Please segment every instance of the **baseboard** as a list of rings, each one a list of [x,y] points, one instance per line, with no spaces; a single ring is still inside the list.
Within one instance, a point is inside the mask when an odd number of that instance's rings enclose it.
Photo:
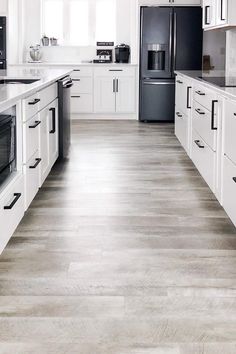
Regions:
[[[138,120],[137,114],[118,114],[114,115],[106,114],[108,115],[100,114],[71,114],[72,121],[73,120]]]

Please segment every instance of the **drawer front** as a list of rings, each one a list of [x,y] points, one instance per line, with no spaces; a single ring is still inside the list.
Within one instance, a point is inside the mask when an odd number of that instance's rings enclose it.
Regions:
[[[188,111],[191,107],[190,102],[191,104],[190,99],[191,87],[187,85],[187,84],[184,79],[180,76],[177,76],[176,81],[176,94],[175,103],[179,110],[180,109],[184,114],[188,115]]]
[[[236,103],[228,101],[226,102],[225,111],[225,118],[224,122],[225,126],[225,135],[224,139],[225,143],[224,150],[225,154],[236,164]]]
[[[0,200],[0,223],[1,227],[0,240],[0,253],[2,252],[11,237],[16,229],[22,218],[24,214],[24,179],[22,175],[7,192],[5,196]]]
[[[40,165],[41,161],[39,158],[39,152],[37,151],[27,164],[24,167],[25,187],[25,210],[27,210],[37,193],[39,188],[40,178]]]
[[[40,101],[39,94],[37,93],[34,95],[30,96],[30,97],[25,99],[22,101],[23,115],[23,121],[27,121],[28,120],[36,114],[40,109]]]
[[[215,151],[216,151],[216,147],[217,131],[215,130],[216,122],[216,116],[215,114],[213,119],[212,115],[211,112],[210,112],[204,107],[197,102],[194,102],[193,111],[193,120],[192,118],[193,129],[195,129],[207,144]]]
[[[35,116],[28,121],[24,123],[23,127],[24,145],[24,153],[23,162],[27,164],[28,161],[35,153],[39,148],[40,128],[40,124],[41,124],[39,115],[37,113]]]
[[[73,72],[71,74],[72,79],[80,78],[83,77],[92,77],[93,75],[93,69],[92,67],[88,67],[84,66],[86,67],[81,67],[75,68]]]
[[[195,85],[194,88],[194,100],[201,104],[203,106],[210,111],[212,110],[212,101],[215,100],[216,100],[216,94],[210,90],[201,85]]]
[[[44,108],[54,100],[58,97],[58,90],[57,83],[55,83],[53,84],[39,92],[40,103],[39,105],[41,111]]]
[[[236,227],[236,165],[231,162],[226,156],[224,156],[223,173],[223,201],[222,203],[225,210],[233,222]]]
[[[90,94],[82,94],[80,95],[76,95],[71,97],[71,112],[72,114],[83,113],[93,113],[93,96]]]
[[[92,94],[93,90],[93,82],[92,78],[86,77],[80,77],[82,78],[73,79],[73,85],[71,89],[71,94]]]
[[[135,76],[136,71],[135,67],[101,67],[97,67],[94,69],[94,73],[95,77],[98,76],[105,76],[114,77],[131,76]]]
[[[197,132],[193,130],[192,145],[192,159],[195,165],[198,169],[202,176],[208,184],[213,191],[214,191],[215,185],[215,166],[216,154],[206,143],[200,136]]]
[[[187,116],[185,115],[177,108],[175,114],[175,134],[178,139],[187,152],[188,149],[188,125]]]

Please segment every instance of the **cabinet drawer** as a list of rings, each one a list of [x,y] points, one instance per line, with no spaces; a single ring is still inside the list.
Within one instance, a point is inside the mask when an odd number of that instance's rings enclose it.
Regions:
[[[225,143],[224,149],[224,153],[236,164],[236,103],[228,101],[227,100],[225,107],[225,118],[224,122],[225,126],[225,135],[224,139]]]
[[[197,132],[193,130],[192,145],[192,159],[195,165],[198,169],[202,176],[208,184],[213,191],[214,191],[215,183],[215,177],[214,179],[215,173],[215,164],[216,154],[207,144],[200,136]]]
[[[188,120],[187,122],[188,117],[181,112],[178,108],[176,108],[175,117],[175,134],[178,139],[186,151],[188,150]]]
[[[80,77],[82,78],[73,79],[73,85],[71,89],[71,94],[92,94],[93,88],[93,82],[92,78],[86,77]]]
[[[28,120],[36,114],[40,109],[40,99],[38,93],[37,93],[34,95],[30,96],[30,97],[23,100],[22,99],[23,117],[23,121],[27,121]]]
[[[201,85],[195,85],[194,90],[194,100],[201,104],[203,106],[210,111],[212,110],[212,101],[216,99],[216,94],[210,90]]]
[[[93,111],[93,96],[90,94],[80,94],[82,95],[77,95],[71,96],[71,113],[75,114],[78,113],[92,113]]]
[[[115,67],[109,66],[111,67],[97,67],[94,69],[94,73],[95,77],[98,76],[107,76],[111,77],[130,76],[135,76],[136,71],[135,67]]]
[[[86,67],[81,67],[75,68],[71,75],[72,79],[74,79],[84,77],[92,77],[93,75],[93,69],[92,67],[88,67],[84,66]]]
[[[39,157],[39,152],[37,151],[34,155],[24,167],[24,172],[25,192],[25,210],[27,210],[32,201],[38,192],[40,180],[40,166],[41,160]]]
[[[27,163],[31,156],[35,154],[35,153],[39,148],[40,126],[41,122],[40,123],[40,118],[38,114],[37,114],[32,118],[23,124],[23,132],[24,142],[23,140],[24,146],[24,150],[23,163]]]
[[[208,145],[215,151],[216,151],[216,143],[217,135],[216,130],[214,130],[216,123],[216,115],[214,115],[214,120],[211,113],[204,107],[200,104],[196,102],[194,102],[193,111],[193,119],[192,121],[193,129],[195,129]]]
[[[0,223],[1,227],[0,240],[0,253],[2,252],[21,220],[24,214],[24,180],[22,175],[10,188],[0,200]]]
[[[223,206],[225,210],[233,222],[236,227],[236,165],[231,162],[226,156],[224,156],[223,173]]]
[[[58,90],[57,83],[55,83],[51,85],[39,92],[39,96],[40,100],[39,107],[41,111],[44,108],[58,97]]]

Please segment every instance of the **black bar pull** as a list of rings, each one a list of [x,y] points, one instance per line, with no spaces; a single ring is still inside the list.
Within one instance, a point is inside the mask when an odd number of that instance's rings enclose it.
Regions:
[[[223,16],[223,0],[221,0],[221,21],[225,21],[226,20]]]
[[[14,195],[14,199],[10,205],[8,206],[4,206],[4,210],[11,210],[15,205],[20,198],[22,194],[20,193],[15,193]]]
[[[109,69],[110,72],[123,72],[123,70],[121,69]]]
[[[82,81],[80,80],[82,79],[73,79],[73,81],[78,82]]]
[[[236,177],[233,177],[233,180],[236,184]]]
[[[82,71],[79,69],[74,69],[73,71],[78,72]]]
[[[205,96],[206,94],[205,93],[200,91],[200,90],[194,92],[201,96]]]
[[[183,117],[181,113],[180,112],[176,112],[176,115],[180,118],[182,118]]]
[[[218,104],[218,100],[213,100],[212,103],[212,111],[211,115],[212,113],[211,120],[211,129],[213,130],[217,130],[217,127],[215,127],[215,119],[214,121],[215,115],[215,106],[217,102]]]
[[[202,109],[195,109],[196,112],[200,115],[205,115],[205,112],[203,111],[200,110]]]
[[[210,25],[210,22],[208,20],[208,16],[210,8],[210,6],[205,6],[205,25]]]
[[[188,86],[187,89],[187,109],[191,109],[193,107],[191,107],[189,102],[190,100],[190,91],[192,87]]]
[[[81,96],[75,95],[77,96],[74,95],[70,97],[75,98],[81,98]]]
[[[41,101],[40,99],[35,99],[34,101],[28,102],[28,105],[35,105]]]
[[[182,84],[184,83],[180,80],[177,80],[177,83]]]
[[[42,160],[41,158],[37,158],[35,159],[36,163],[32,166],[29,166],[30,169],[34,169],[39,165]]]
[[[206,147],[203,145],[201,145],[200,140],[196,140],[194,141],[197,146],[201,149],[204,149]]]
[[[31,126],[29,126],[30,129],[34,129],[41,124],[41,121],[35,121],[35,124]]]
[[[54,108],[50,108],[49,111],[52,112],[52,130],[48,133],[53,134],[56,132],[56,108],[52,107]]]

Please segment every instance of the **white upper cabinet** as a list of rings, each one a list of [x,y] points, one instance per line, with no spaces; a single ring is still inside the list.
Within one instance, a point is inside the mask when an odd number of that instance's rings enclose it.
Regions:
[[[206,30],[225,27],[232,27],[236,26],[236,1],[234,0],[203,0],[203,28]]]
[[[0,16],[7,16],[8,10],[8,1],[6,0],[0,0]]]
[[[149,6],[170,5],[170,6],[177,5],[201,5],[201,0],[139,0],[139,5],[142,6]]]

